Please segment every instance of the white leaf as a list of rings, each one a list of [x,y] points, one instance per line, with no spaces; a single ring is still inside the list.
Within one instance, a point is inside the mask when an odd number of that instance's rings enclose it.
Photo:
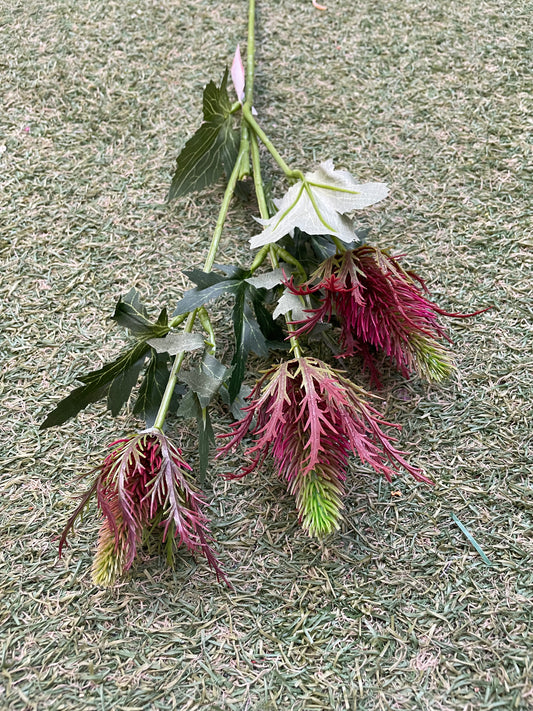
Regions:
[[[293,231],[296,227],[310,235],[330,234],[347,243],[352,242],[356,237],[353,224],[346,214],[383,200],[390,192],[384,183],[357,184],[349,172],[341,170],[335,170],[332,161],[328,160],[320,165],[315,171],[305,174],[304,179],[291,186],[281,200],[275,202],[278,212],[268,220],[258,220],[265,228],[262,233],[253,237],[250,242],[252,249],[275,242]]]
[[[284,269],[278,268],[275,270],[244,279],[246,282],[257,288],[261,288],[270,289],[282,282],[284,278]]]
[[[280,298],[276,307],[273,313],[273,317],[274,319],[281,315],[284,315],[291,312],[291,321],[304,321],[309,316],[304,312],[302,303],[299,297],[292,293],[286,288],[284,292]]]
[[[188,334],[186,333],[170,333],[163,338],[156,338],[150,339],[146,342],[159,353],[168,353],[171,355],[176,355],[181,352],[187,352],[199,349],[204,347],[204,338],[201,334],[195,333]]]

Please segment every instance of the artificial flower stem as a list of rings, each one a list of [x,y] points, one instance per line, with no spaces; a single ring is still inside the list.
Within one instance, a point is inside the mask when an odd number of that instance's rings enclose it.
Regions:
[[[241,144],[237,158],[226,188],[208,254],[205,261],[203,271],[208,273],[212,269],[218,249],[223,228],[238,179],[243,157],[248,153],[248,141],[241,140]]]
[[[255,134],[265,146],[276,162],[280,167],[285,175],[290,180],[305,180],[302,172],[298,170],[291,170],[275,148],[271,141],[266,135],[252,115],[251,105],[246,102],[243,106],[243,115],[249,125]]]
[[[243,116],[252,130],[250,137],[251,156],[255,190],[260,214],[263,219],[268,219],[270,216],[264,192],[261,173],[259,148],[257,138],[259,137],[267,149],[289,179],[303,179],[303,174],[299,171],[292,171],[281,157],[271,142],[254,119],[251,109],[253,98],[254,67],[255,61],[255,34],[254,30],[255,16],[255,0],[249,0],[249,12],[245,101],[243,108]],[[286,315],[287,328],[289,330],[291,349],[297,358],[302,357],[302,352],[297,339],[292,333],[293,329],[289,322],[288,315]],[[279,263],[274,245],[269,245],[267,250],[262,255],[263,249],[259,254],[262,263],[268,250],[273,269],[277,267]]]
[[[172,367],[169,377],[159,408],[153,427],[162,432],[164,424],[177,381],[179,372],[185,356],[183,351],[176,355]],[[184,329],[185,333],[191,333],[197,316],[197,308],[189,313],[186,325]]]
[[[213,266],[232,197],[234,193],[240,170],[243,155],[248,153],[248,142],[241,141],[240,149],[226,188],[208,254],[204,264],[204,272],[210,272]],[[177,381],[179,371],[186,353],[180,352],[175,358],[153,427],[161,431],[163,427]],[[198,308],[188,314],[187,321],[184,329],[184,333],[191,333],[198,313]],[[174,322],[181,318],[180,315],[170,323],[170,328],[174,327]]]
[[[208,254],[205,261],[203,271],[208,273],[212,269],[218,249],[223,228],[239,175],[242,159],[249,149],[247,142],[241,141],[239,153],[225,191]],[[182,314],[177,316],[170,322],[169,327],[174,328],[182,323],[189,314]]]
[[[347,251],[346,247],[339,238],[333,235],[329,235],[336,247],[339,253],[342,254]]]
[[[255,190],[260,214],[263,219],[268,219],[269,213],[267,205],[262,181],[261,172],[259,148],[256,135],[252,132],[251,139],[251,147],[252,169],[253,173]],[[303,354],[300,346],[297,337],[293,335],[294,330],[290,322],[290,315],[286,313],[285,318],[290,340],[291,350],[294,354],[296,358],[301,358]],[[273,270],[279,266],[278,256],[275,245],[268,245],[268,250]]]
[[[254,74],[255,70],[255,0],[249,0],[248,19],[247,55],[245,85],[245,104],[251,107],[253,99]]]

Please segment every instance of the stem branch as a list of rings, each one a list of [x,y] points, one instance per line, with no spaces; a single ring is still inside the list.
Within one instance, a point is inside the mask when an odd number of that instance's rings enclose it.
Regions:
[[[204,272],[210,272],[213,266],[230,204],[240,172],[242,157],[248,150],[248,141],[241,140],[241,144],[237,158],[226,188],[209,250],[204,265]],[[181,367],[186,353],[182,352],[175,356],[169,377],[154,424],[155,428],[162,430],[166,418]],[[184,330],[185,333],[191,333],[198,313],[198,308],[189,313]],[[179,316],[171,321],[170,326],[174,327],[183,317]]]

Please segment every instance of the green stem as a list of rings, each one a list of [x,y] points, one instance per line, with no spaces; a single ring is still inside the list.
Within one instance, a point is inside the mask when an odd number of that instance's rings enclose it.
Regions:
[[[253,98],[255,63],[255,0],[249,0],[248,21],[247,55],[246,67],[245,90],[245,104],[252,106]]]
[[[347,250],[346,246],[339,238],[331,234],[329,235],[336,247],[340,254],[344,254]]]
[[[153,427],[162,431],[177,381],[179,372],[185,356],[185,352],[182,352],[175,356],[170,374],[159,408]],[[197,314],[197,309],[189,313],[184,331],[191,334]]]
[[[211,271],[216,257],[225,221],[240,172],[243,154],[248,151],[248,143],[241,140],[240,149],[226,188],[209,250],[204,265],[204,272]],[[169,377],[153,427],[162,430],[168,411],[174,390],[177,383],[178,375],[186,353],[182,352],[175,356]],[[198,313],[198,308],[188,314],[187,321],[184,329],[184,333],[191,333]],[[181,316],[171,321],[171,328]]]
[[[258,124],[253,115],[251,109],[251,105],[246,102],[243,107],[243,115],[255,135],[260,139],[284,173],[287,178],[291,180],[295,179],[304,181],[304,177],[302,172],[298,170],[292,170],[289,167],[280,155],[270,140]]]
[[[266,220],[269,216],[269,213],[264,191],[261,174],[259,147],[255,133],[251,133],[251,148],[252,168],[255,190],[261,217]],[[289,314],[285,314],[285,319],[289,335],[291,350],[294,354],[296,358],[301,358],[303,354],[299,343],[297,339],[293,334],[294,330],[290,323]],[[273,269],[277,268],[279,263],[274,245],[269,245],[269,250],[270,258]]]

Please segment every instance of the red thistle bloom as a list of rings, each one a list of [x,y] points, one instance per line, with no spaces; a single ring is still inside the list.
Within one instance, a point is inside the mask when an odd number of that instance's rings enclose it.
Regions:
[[[373,357],[375,351],[382,351],[393,360],[400,371],[407,377],[413,371],[430,380],[441,381],[454,369],[449,352],[438,341],[442,338],[449,339],[438,320],[439,315],[462,317],[466,316],[448,313],[442,310],[424,296],[425,284],[415,273],[404,271],[395,258],[374,247],[364,246],[327,259],[306,283],[296,286],[292,278],[286,285],[295,295],[318,295],[319,306],[309,311],[309,317],[300,326],[295,335],[309,332],[320,322],[329,322],[335,315],[341,324],[341,358],[361,352],[375,382],[380,384]]]
[[[95,492],[97,504],[103,516],[98,545],[92,571],[94,583],[106,586],[111,585],[116,577],[131,567],[145,531],[156,525],[162,527],[162,540],[184,545],[191,551],[203,554],[220,579],[225,577],[209,544],[212,540],[207,529],[207,518],[203,511],[205,501],[190,479],[191,468],[184,460],[179,449],[158,429],[151,429],[114,442],[111,451],[99,468],[98,476],[67,524],[60,543],[60,553],[68,532],[78,515]]]
[[[277,464],[278,475],[287,481],[289,491],[295,495],[298,512],[304,528],[312,535],[319,536],[329,533],[339,525],[348,458],[351,452],[390,480],[400,466],[408,471],[415,479],[431,483],[418,469],[407,462],[404,453],[394,447],[394,439],[382,430],[382,426],[395,426],[381,419],[378,412],[366,402],[366,393],[328,365],[314,358],[300,357],[268,369],[256,384],[249,397],[252,402],[244,409],[246,417],[232,425],[233,432],[222,436],[231,439],[224,447],[220,448],[218,456],[229,451],[239,444],[250,430],[255,442],[244,453],[252,458],[251,463],[232,479],[245,476],[261,464],[271,452]]]

